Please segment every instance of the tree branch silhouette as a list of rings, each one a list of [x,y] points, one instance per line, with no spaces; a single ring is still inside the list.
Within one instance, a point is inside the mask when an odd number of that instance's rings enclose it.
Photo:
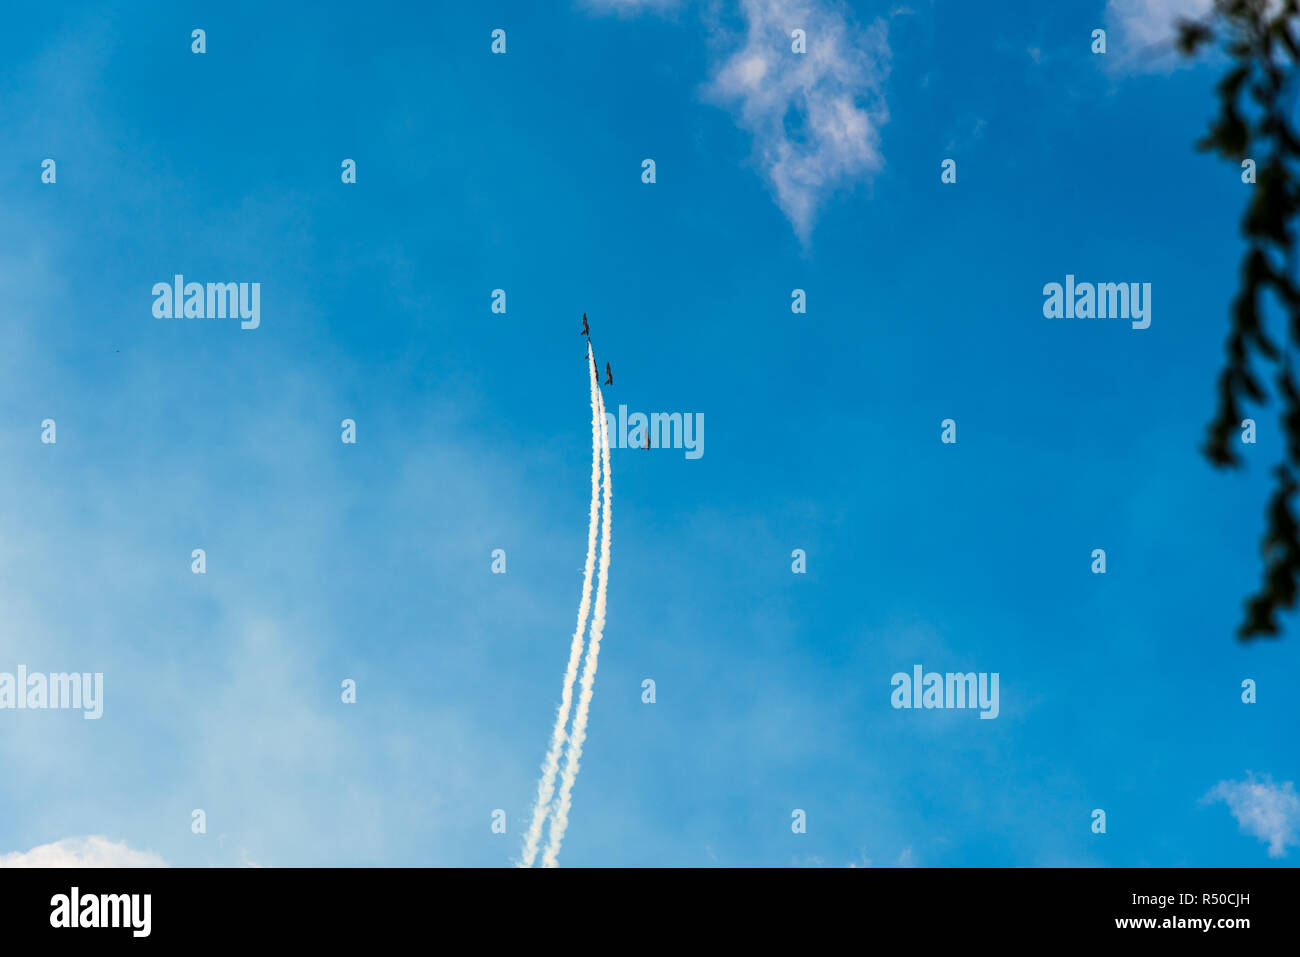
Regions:
[[[1217,85],[1218,113],[1197,148],[1240,162],[1253,158],[1258,175],[1240,225],[1247,247],[1241,266],[1241,285],[1231,307],[1225,364],[1217,380],[1217,408],[1201,451],[1216,468],[1238,468],[1242,462],[1234,446],[1246,404],[1266,405],[1270,397],[1251,368],[1256,358],[1276,367],[1275,388],[1280,399],[1284,454],[1274,467],[1275,483],[1266,512],[1267,527],[1260,547],[1265,571],[1260,591],[1246,600],[1245,616],[1236,634],[1243,640],[1279,635],[1278,612],[1293,609],[1300,594],[1300,528],[1293,506],[1300,460],[1300,394],[1289,362],[1292,343],[1300,343],[1300,289],[1295,282],[1295,218],[1300,209],[1300,184],[1294,170],[1300,155],[1300,137],[1290,122],[1291,100],[1300,54],[1296,30],[1300,15],[1299,0],[1216,0],[1211,14],[1202,20],[1179,20],[1177,47],[1183,55],[1194,56],[1204,48],[1222,45],[1230,66]],[[1287,316],[1281,349],[1265,332],[1264,305],[1269,295]]]

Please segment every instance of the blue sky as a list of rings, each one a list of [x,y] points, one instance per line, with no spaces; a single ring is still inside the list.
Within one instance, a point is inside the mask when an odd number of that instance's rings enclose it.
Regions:
[[[574,624],[586,535],[590,427],[578,316],[589,314],[598,358],[615,369],[609,407],[704,414],[704,456],[616,449],[610,606],[586,749],[561,864],[578,865],[1286,866],[1296,858],[1300,647],[1295,636],[1243,647],[1232,634],[1255,584],[1269,467],[1279,453],[1275,410],[1263,409],[1245,473],[1217,474],[1199,455],[1241,250],[1235,226],[1247,190],[1234,167],[1192,150],[1211,111],[1216,65],[1182,66],[1144,52],[1174,3],[834,5],[826,0],[683,3],[316,4],[310,14],[251,3],[66,4],[15,11],[0,43],[0,179],[8,228],[0,246],[7,337],[0,374],[0,670],[103,672],[105,716],[0,710],[0,856],[91,834],[174,865],[508,865],[518,855]],[[178,273],[197,281],[260,281],[261,324],[153,317],[151,286]],[[1065,278],[1152,283],[1152,324],[1044,318],[1042,287]],[[1000,714],[891,708],[891,677],[913,668],[1000,674]],[[787,31],[804,24],[810,53],[795,61]],[[206,549],[207,574],[190,574],[191,549]],[[1107,54],[1089,52],[1093,29],[1108,29]],[[357,421],[357,444],[340,442],[341,419]],[[1106,549],[1107,574],[1090,573],[1092,549]],[[957,420],[957,444],[939,442],[944,418]],[[939,182],[943,159],[957,160],[957,183]],[[357,681],[357,704],[340,702],[342,679]],[[506,55],[489,52],[494,28],[507,31]],[[356,159],[357,183],[340,182],[342,159]],[[507,290],[507,314],[490,312],[494,288]],[[507,551],[507,574],[490,573],[494,548]],[[791,314],[794,288],[807,291],[808,313]],[[191,53],[192,29],[206,29],[207,53]],[[57,444],[40,442],[43,419],[57,421]],[[807,574],[791,574],[794,548],[807,551]],[[190,833],[194,808],[207,812],[207,834]],[[40,182],[44,158],[57,160],[57,183]],[[1258,703],[1240,702],[1245,678],[1258,682]]]

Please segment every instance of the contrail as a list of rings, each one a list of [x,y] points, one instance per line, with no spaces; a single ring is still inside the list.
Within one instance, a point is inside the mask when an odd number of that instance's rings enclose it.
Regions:
[[[541,767],[543,773],[538,785],[538,793],[519,866],[531,867],[537,855],[543,826],[553,798],[560,753],[563,746],[572,703],[572,692],[577,675],[591,602],[593,574],[595,568],[599,495],[600,459],[603,406],[599,396],[597,372],[593,356],[589,351],[589,361],[592,419],[592,452],[591,493],[587,549],[582,592],[576,627],[572,640],[562,691],[562,698],[546,756]]]
[[[557,806],[550,823],[548,843],[543,856],[543,867],[556,867],[558,854],[568,822],[572,789],[579,770],[581,754],[586,735],[586,730],[606,612],[606,601],[611,545],[611,505],[612,489],[608,429],[601,392],[597,386],[596,396],[600,423],[603,475],[603,494],[600,562],[597,591],[589,641],[581,679],[581,692],[567,751]]]

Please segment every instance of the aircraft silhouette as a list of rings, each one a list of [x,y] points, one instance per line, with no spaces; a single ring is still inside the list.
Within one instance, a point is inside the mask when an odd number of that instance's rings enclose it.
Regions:
[[[607,378],[604,384],[612,386],[613,383],[612,378],[612,374],[610,365],[607,361],[606,366],[606,370],[605,368]]]
[[[579,334],[590,336],[590,334],[587,317],[585,312],[582,317],[582,322],[583,326],[582,330]]]

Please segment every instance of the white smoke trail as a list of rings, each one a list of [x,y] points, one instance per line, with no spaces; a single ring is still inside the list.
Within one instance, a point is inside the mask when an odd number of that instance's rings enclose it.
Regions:
[[[597,397],[600,422],[603,473],[603,495],[600,563],[596,597],[587,652],[580,681],[581,691],[566,755],[566,761],[555,812],[551,819],[547,846],[543,855],[543,867],[556,867],[558,854],[568,822],[572,789],[578,773],[597,667],[598,656],[605,623],[607,590],[611,545],[611,507],[612,489],[608,430],[602,396],[598,388]]]
[[[538,852],[543,826],[553,798],[556,777],[559,769],[559,759],[572,704],[572,692],[577,675],[591,602],[593,578],[595,568],[599,498],[601,427],[603,420],[603,405],[600,400],[594,356],[589,352],[589,365],[592,415],[592,455],[591,494],[587,550],[581,600],[562,689],[562,697],[547,753],[541,767],[543,772],[538,784],[538,793],[519,866],[531,868]]]

